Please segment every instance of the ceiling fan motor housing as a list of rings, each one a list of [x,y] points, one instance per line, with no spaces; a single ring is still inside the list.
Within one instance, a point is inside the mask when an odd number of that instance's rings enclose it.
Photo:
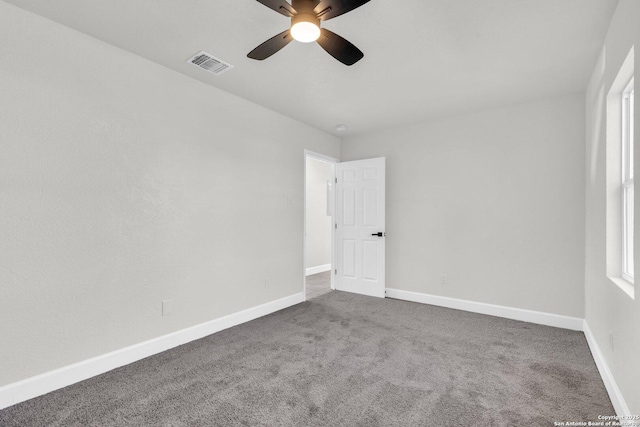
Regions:
[[[297,13],[310,13],[315,15],[314,10],[314,1],[312,0],[291,0],[291,4]]]
[[[315,25],[320,28],[320,20],[316,18],[316,16],[313,12],[309,13],[305,12],[300,12],[290,19],[292,28],[295,24],[303,22],[307,22]]]
[[[298,23],[303,22],[307,22],[315,25],[320,28],[320,21],[317,17],[314,11],[314,2],[311,0],[293,0],[292,3],[293,8],[297,11],[296,15],[291,18],[291,25],[293,26]]]

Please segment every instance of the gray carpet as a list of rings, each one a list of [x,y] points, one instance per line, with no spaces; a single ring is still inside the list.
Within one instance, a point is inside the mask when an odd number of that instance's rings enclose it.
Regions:
[[[582,333],[390,299],[385,300],[334,291],[307,302],[143,360],[83,382],[0,411],[0,426],[256,426],[552,426],[554,421],[596,421],[599,414],[615,414]]]

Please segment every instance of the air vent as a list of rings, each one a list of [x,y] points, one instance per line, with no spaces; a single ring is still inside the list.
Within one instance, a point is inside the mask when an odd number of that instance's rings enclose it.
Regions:
[[[188,62],[206,71],[215,75],[219,75],[233,68],[233,66],[203,51],[188,60]]]

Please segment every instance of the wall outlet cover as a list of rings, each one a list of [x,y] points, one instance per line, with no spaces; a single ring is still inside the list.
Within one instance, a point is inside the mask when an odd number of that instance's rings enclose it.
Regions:
[[[172,314],[173,312],[174,307],[173,300],[166,300],[162,301],[162,316],[168,316]]]

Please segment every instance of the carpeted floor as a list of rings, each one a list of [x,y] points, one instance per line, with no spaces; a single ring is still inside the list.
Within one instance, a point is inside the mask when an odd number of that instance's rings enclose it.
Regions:
[[[280,426],[553,426],[554,421],[597,421],[597,415],[615,414],[582,333],[396,300],[374,298],[334,291],[293,307],[188,344],[66,388],[0,411],[0,426],[7,426]]]

